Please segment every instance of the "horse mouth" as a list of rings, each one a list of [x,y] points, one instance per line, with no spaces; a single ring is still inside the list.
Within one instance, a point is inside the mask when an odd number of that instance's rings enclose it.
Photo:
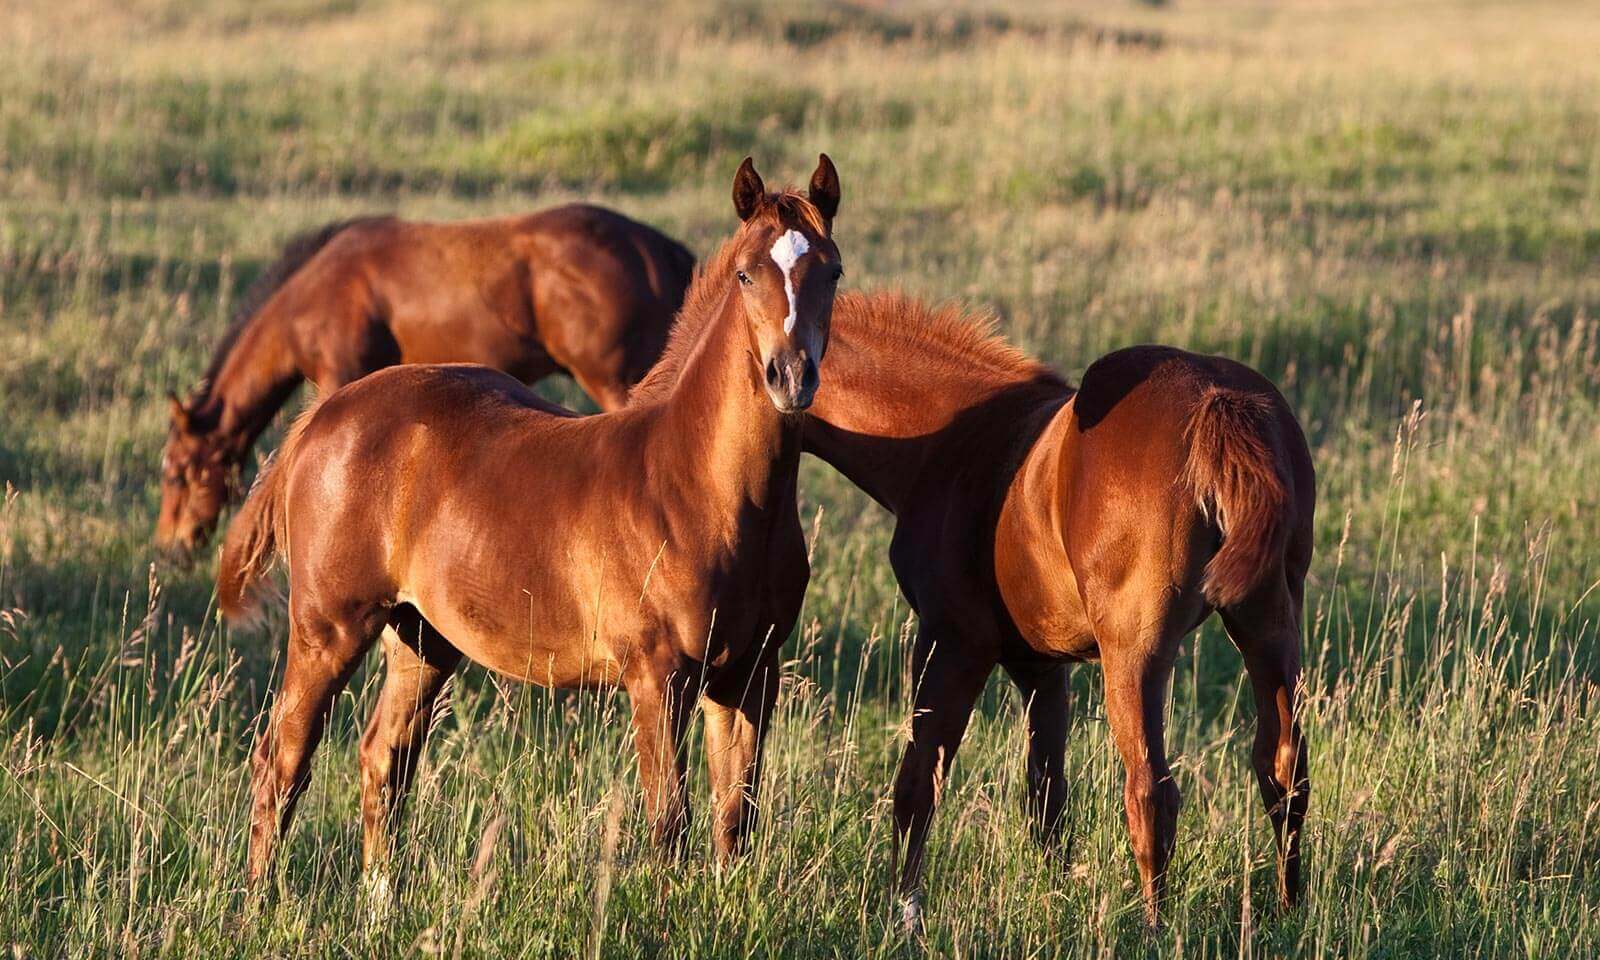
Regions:
[[[190,533],[181,535],[175,532],[157,532],[155,544],[161,556],[167,563],[184,570],[191,569],[195,564],[198,553],[203,549],[209,539],[207,530],[198,529]]]
[[[769,398],[778,412],[786,416],[797,416],[806,412],[812,406],[813,395],[809,393],[802,397],[782,397],[774,395]]]

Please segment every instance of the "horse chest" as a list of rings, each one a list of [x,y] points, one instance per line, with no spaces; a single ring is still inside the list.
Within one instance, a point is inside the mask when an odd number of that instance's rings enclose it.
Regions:
[[[797,616],[809,575],[805,546],[796,515],[785,518],[777,518],[754,536],[729,543],[715,550],[662,559],[676,568],[668,586],[656,597],[654,606],[660,619],[669,622],[682,654],[717,668],[742,657],[748,650],[772,636],[782,643]]]

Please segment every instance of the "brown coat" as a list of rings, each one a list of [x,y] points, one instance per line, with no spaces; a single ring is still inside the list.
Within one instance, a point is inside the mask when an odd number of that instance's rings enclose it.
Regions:
[[[249,871],[260,880],[307,777],[328,708],[368,649],[383,635],[388,664],[385,687],[361,748],[366,865],[382,865],[438,690],[463,655],[509,677],[550,686],[622,685],[629,694],[644,797],[661,843],[677,850],[688,822],[683,740],[692,707],[703,691],[718,854],[732,856],[753,824],[762,737],[776,693],[778,652],[797,618],[809,572],[795,498],[802,411],[811,403],[825,346],[840,256],[829,235],[840,191],[831,163],[824,156],[807,195],[767,193],[748,160],[734,183],[741,228],[694,283],[663,359],[641,386],[642,397],[619,411],[580,418],[540,400],[512,377],[477,365],[405,366],[381,371],[337,391],[301,421],[230,527],[219,567],[219,603],[230,617],[247,612],[267,564],[281,552],[288,566],[290,633],[283,686],[257,750]]]
[[[996,664],[1005,667],[1028,701],[1030,810],[1042,839],[1054,843],[1065,804],[1066,662],[1100,660],[1105,670],[1108,717],[1127,771],[1125,794],[1129,827],[1152,921],[1156,916],[1174,840],[1179,795],[1164,753],[1163,711],[1178,641],[1215,610],[1242,651],[1258,704],[1255,770],[1279,839],[1282,895],[1291,901],[1299,891],[1298,842],[1309,791],[1304,741],[1295,721],[1303,582],[1311,555],[1315,479],[1305,439],[1289,407],[1269,381],[1239,363],[1153,345],[1117,351],[1092,364],[1078,389],[991,335],[988,323],[953,308],[934,309],[900,296],[847,294],[836,301],[826,379],[807,422],[805,447],[843,472],[897,517],[889,555],[903,592],[921,618],[912,671],[918,682],[911,734],[895,787],[895,814],[906,858],[900,880],[914,920],[923,848],[940,781],[959,746],[973,704]]]
[[[255,441],[303,378],[312,381],[324,395],[374,370],[400,363],[473,362],[500,369],[529,384],[556,372],[568,372],[603,409],[615,409],[658,357],[692,274],[693,257],[683,246],[649,227],[600,207],[574,203],[525,216],[450,223],[422,223],[381,216],[334,224],[292,242],[246,297],[205,378],[187,401],[172,400],[172,425],[162,461],[163,499],[156,532],[159,545],[187,550],[203,542],[229,498],[230,483]]]

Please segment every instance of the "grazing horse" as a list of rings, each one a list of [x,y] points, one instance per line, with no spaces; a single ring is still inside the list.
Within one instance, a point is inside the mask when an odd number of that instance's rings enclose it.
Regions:
[[[995,665],[1003,666],[1024,695],[1029,726],[1028,805],[1040,839],[1052,844],[1062,827],[1068,663],[1098,659],[1104,667],[1107,718],[1125,769],[1125,812],[1149,920],[1156,923],[1174,840],[1180,797],[1164,752],[1164,708],[1179,641],[1216,610],[1243,656],[1258,710],[1253,765],[1276,834],[1280,896],[1287,905],[1299,895],[1299,842],[1309,794],[1306,746],[1296,719],[1303,583],[1312,553],[1314,474],[1304,435],[1284,399],[1267,379],[1239,363],[1152,345],[1119,350],[1092,364],[1078,389],[992,335],[989,324],[952,308],[931,309],[903,296],[846,294],[835,303],[826,381],[805,426],[804,448],[833,465],[897,518],[889,559],[920,624],[913,651],[914,717],[894,792],[904,920],[918,925],[923,851],[940,783],[955,757],[974,704]]]
[[[778,691],[778,654],[797,617],[810,571],[795,498],[802,417],[816,391],[841,260],[830,233],[840,194],[836,171],[824,154],[806,193],[768,193],[748,158],[735,177],[734,200],[742,225],[695,280],[662,359],[622,410],[577,418],[502,373],[474,365],[404,366],[383,370],[338,390],[301,419],[228,529],[219,569],[219,604],[231,618],[248,611],[273,554],[282,552],[289,572],[289,632],[284,679],[255,755],[248,871],[259,882],[304,788],[331,703],[381,634],[387,675],[360,749],[365,864],[378,882],[440,688],[463,656],[509,677],[554,687],[621,685],[629,694],[641,785],[657,841],[681,851],[689,817],[683,737],[702,693],[716,852],[723,861],[740,849],[754,822],[763,736]]]
[[[290,242],[281,257],[247,292],[201,383],[186,402],[171,396],[171,425],[162,460],[162,500],[155,539],[164,548],[188,551],[203,543],[226,504],[249,449],[302,379],[312,380],[324,395],[379,368],[400,363],[474,362],[492,366],[530,384],[558,371],[568,372],[603,409],[615,409],[658,357],[691,277],[695,258],[682,246],[654,229],[602,208],[576,203],[525,216],[455,223],[420,223],[382,216],[335,223]]]

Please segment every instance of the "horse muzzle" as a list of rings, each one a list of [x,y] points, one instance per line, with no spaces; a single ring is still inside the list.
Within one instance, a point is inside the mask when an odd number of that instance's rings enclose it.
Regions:
[[[803,350],[776,355],[768,360],[765,370],[765,384],[770,400],[778,411],[785,414],[801,413],[811,406],[819,381],[818,364]]]

